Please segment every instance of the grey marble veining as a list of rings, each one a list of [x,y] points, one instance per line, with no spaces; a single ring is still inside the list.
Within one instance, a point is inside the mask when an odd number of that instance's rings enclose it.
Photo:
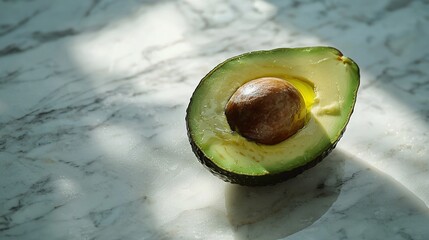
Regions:
[[[429,239],[429,147],[429,53],[427,40],[429,36],[429,2],[404,0],[360,1],[287,1],[265,0],[246,1],[198,0],[163,1],[119,1],[103,0],[81,1],[17,1],[1,0],[0,5],[0,239],[382,239]],[[196,161],[187,140],[184,117],[189,98],[200,79],[218,63],[229,57],[252,50],[305,46],[328,45],[336,47],[359,64],[361,71],[361,86],[356,107],[347,131],[334,152],[319,165],[290,181],[270,187],[250,188],[227,184],[213,176]]]

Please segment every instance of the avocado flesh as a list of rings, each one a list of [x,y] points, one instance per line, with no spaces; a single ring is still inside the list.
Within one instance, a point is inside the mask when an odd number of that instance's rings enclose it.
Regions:
[[[280,49],[247,53],[230,59],[220,64],[205,77],[201,81],[194,93],[189,104],[186,117],[189,137],[194,150],[199,159],[215,173],[221,176],[224,180],[245,185],[257,185],[261,182],[267,184],[283,180],[287,176],[292,176],[319,161],[332,150],[344,131],[354,107],[359,81],[359,70],[357,65],[350,59],[343,56],[338,50],[328,47],[308,47],[310,48]],[[274,145],[262,145],[246,139],[230,129],[224,112],[227,101],[239,87],[247,82],[262,77],[277,77],[289,82],[297,88],[304,98],[308,113],[306,125],[292,136],[284,141]]]

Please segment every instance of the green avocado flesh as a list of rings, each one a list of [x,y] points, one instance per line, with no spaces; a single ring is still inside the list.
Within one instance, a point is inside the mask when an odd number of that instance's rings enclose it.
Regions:
[[[328,47],[309,47],[305,48],[284,48],[265,51],[250,52],[227,60],[219,65],[204,77],[194,92],[188,107],[186,119],[189,138],[194,151],[201,162],[208,166],[210,170],[227,181],[244,185],[263,185],[278,182],[288,178],[287,173],[292,173],[299,168],[301,173],[306,168],[313,166],[312,162],[319,161],[331,151],[342,135],[353,111],[359,84],[359,68],[351,59],[343,56],[341,52],[334,48]],[[225,107],[229,99],[239,87],[248,82],[263,77],[275,77],[291,83],[303,97],[307,113],[305,125],[293,135],[280,143],[273,145],[260,144],[247,139],[231,129],[225,115]]]

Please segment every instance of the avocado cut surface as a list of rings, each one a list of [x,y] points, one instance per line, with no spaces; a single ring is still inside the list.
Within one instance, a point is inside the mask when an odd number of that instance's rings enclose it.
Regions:
[[[309,47],[305,48],[284,48],[246,53],[229,59],[220,64],[207,74],[200,82],[193,94],[187,110],[186,120],[189,139],[193,150],[199,160],[214,173],[226,181],[243,185],[262,185],[271,184],[285,180],[296,175],[320,161],[333,149],[343,133],[353,111],[359,84],[359,68],[351,59],[344,56],[337,49],[329,47]],[[234,94],[240,87],[253,80],[262,78],[274,78],[283,80],[292,85],[301,95],[305,106],[306,114],[304,126],[286,139],[273,145],[262,144],[247,138],[232,129],[228,122],[225,112],[228,102]]]

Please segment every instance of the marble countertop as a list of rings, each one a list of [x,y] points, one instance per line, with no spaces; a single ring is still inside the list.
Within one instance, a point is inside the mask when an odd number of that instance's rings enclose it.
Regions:
[[[310,239],[429,239],[429,43],[429,2],[408,0],[354,1],[207,0],[122,1],[104,0],[80,1],[26,0],[18,1],[0,0],[0,239]],[[329,45],[337,48],[357,62],[361,69],[361,86],[355,111],[344,136],[331,155],[315,167],[294,179],[274,186],[255,188],[243,187],[225,183],[209,173],[195,158],[187,139],[184,118],[189,98],[201,78],[218,63],[232,56],[254,50],[314,45]]]

